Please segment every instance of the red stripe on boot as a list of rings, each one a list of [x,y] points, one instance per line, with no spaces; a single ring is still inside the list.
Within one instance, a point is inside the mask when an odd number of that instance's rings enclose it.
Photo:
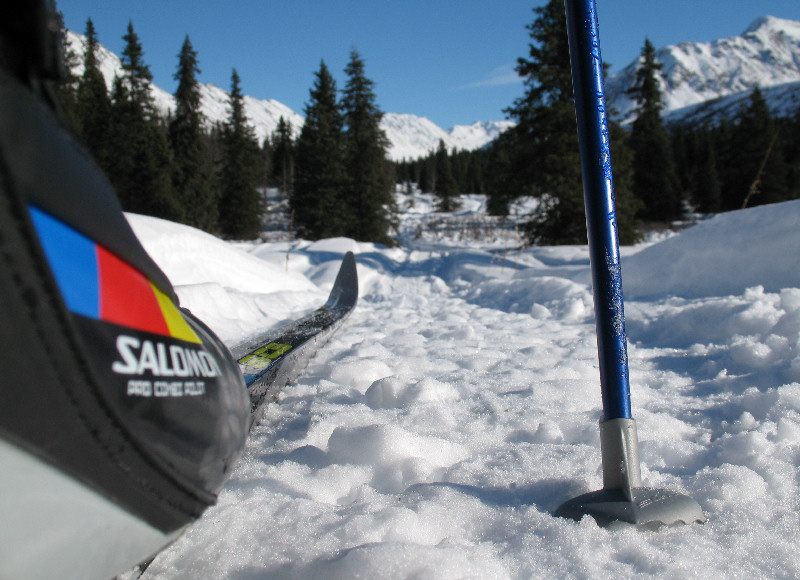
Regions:
[[[170,333],[157,299],[149,282],[141,273],[102,247],[97,246],[100,289],[100,317],[105,321],[153,333],[170,336]]]

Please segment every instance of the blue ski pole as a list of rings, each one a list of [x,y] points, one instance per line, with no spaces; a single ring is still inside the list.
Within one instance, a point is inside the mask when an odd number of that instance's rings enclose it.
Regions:
[[[704,520],[702,510],[692,498],[671,491],[641,487],[641,480],[636,426],[631,414],[630,393],[619,246],[617,228],[607,114],[595,0],[565,0],[567,27],[580,150],[588,238],[591,264],[604,420],[600,423],[604,489],[579,496],[565,503],[556,511],[556,515],[580,520],[584,515],[592,515],[602,526],[618,521],[649,528]]]

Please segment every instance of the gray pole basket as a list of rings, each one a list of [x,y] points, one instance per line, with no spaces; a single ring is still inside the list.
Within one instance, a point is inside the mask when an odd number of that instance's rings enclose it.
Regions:
[[[642,487],[636,425],[634,419],[613,419],[600,423],[603,476],[603,489],[576,497],[562,504],[555,513],[556,516],[579,520],[589,514],[602,526],[612,526],[629,523],[641,529],[651,529],[705,521],[702,510],[695,500],[685,495],[667,490]]]

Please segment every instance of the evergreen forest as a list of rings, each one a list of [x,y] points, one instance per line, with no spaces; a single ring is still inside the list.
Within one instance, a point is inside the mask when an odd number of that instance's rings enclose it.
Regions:
[[[87,21],[85,32],[86,43],[81,77],[67,74],[59,86],[59,99],[66,125],[85,145],[114,187],[123,210],[184,223],[230,239],[257,239],[264,228],[266,189],[277,188],[288,203],[296,233],[308,239],[342,236],[393,245],[396,226],[393,167],[387,156],[388,139],[379,125],[383,114],[377,106],[373,82],[366,76],[364,58],[353,48],[345,73],[347,81],[342,92],[322,60],[305,111],[306,121],[299,135],[292,135],[292,126],[282,117],[273,134],[260,143],[246,117],[241,80],[236,70],[232,69],[228,117],[225,122],[209,126],[201,111],[198,56],[187,35],[177,55],[175,109],[165,118],[156,109],[149,88],[152,76],[144,58],[145,53],[131,22],[123,38],[122,71],[108,91],[98,63],[99,38],[91,20]],[[75,54],[65,54],[67,72],[73,69]]]
[[[758,86],[754,87],[746,103],[734,118],[705,125],[680,124],[664,125],[661,114],[663,106],[657,80],[661,69],[651,43],[645,38],[635,83],[628,90],[637,104],[634,121],[626,126],[610,121],[610,137],[620,241],[624,244],[635,243],[644,232],[667,227],[698,214],[710,214],[800,198],[800,108],[792,117],[778,118],[771,113]],[[527,57],[519,58],[516,71],[524,80],[526,93],[505,110],[509,117],[518,123],[485,148],[474,152],[451,151],[448,164],[460,192],[486,193],[489,213],[499,216],[508,215],[510,203],[525,196],[538,197],[541,203],[527,223],[525,232],[529,244],[586,244],[585,221],[564,9],[561,0],[551,0],[546,6],[534,8],[535,20],[527,26],[531,41]],[[442,153],[433,151],[426,158],[397,162],[397,176],[400,183],[416,183],[422,191],[438,192],[436,174]]]
[[[90,151],[115,188],[123,209],[191,225],[230,239],[256,239],[264,229],[266,188],[276,188],[287,202],[293,231],[307,240],[341,236],[393,246],[397,224],[396,187],[435,193],[439,212],[457,211],[461,193],[485,193],[490,214],[506,216],[512,203],[525,196],[539,199],[536,211],[527,219],[524,233],[529,244],[586,244],[581,177],[563,2],[554,0],[534,9],[527,55],[518,59],[516,70],[524,82],[524,93],[504,110],[515,125],[478,151],[448,150],[443,142],[423,158],[391,162],[387,155],[389,140],[380,126],[382,113],[362,55],[352,49],[341,90],[323,59],[315,73],[304,112],[306,122],[297,136],[283,117],[272,135],[259,143],[245,115],[241,78],[232,69],[228,119],[210,127],[200,111],[199,59],[187,35],[176,58],[176,108],[165,118],[158,113],[147,89],[152,78],[132,22],[124,35],[123,72],[108,91],[98,65],[98,38],[91,19],[85,24],[86,47],[81,77],[65,75],[58,92],[66,123]],[[661,70],[653,45],[645,38],[635,81],[628,91],[636,105],[633,121],[624,126],[612,120],[609,125],[620,243],[634,244],[646,230],[668,227],[692,214],[709,214],[800,198],[800,111],[788,118],[775,117],[756,86],[735,118],[704,125],[664,124],[658,78]],[[66,54],[67,72],[76,56]]]

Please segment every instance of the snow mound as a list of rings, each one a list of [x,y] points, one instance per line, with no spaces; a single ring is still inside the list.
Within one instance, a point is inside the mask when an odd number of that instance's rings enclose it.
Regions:
[[[474,286],[466,295],[466,299],[476,304],[494,308],[511,313],[529,313],[533,318],[544,319],[555,318],[565,321],[585,322],[592,317],[593,301],[589,288],[584,284],[577,283],[560,277],[546,276],[538,276],[529,271],[522,271],[509,280],[488,280]]]
[[[719,215],[623,260],[623,277],[625,298],[659,297],[674,295],[694,298],[738,294],[751,287],[760,286],[773,293],[787,287],[800,287],[800,219],[800,200],[758,207]]]
[[[308,291],[317,289],[304,276],[294,273],[288,273],[273,265],[247,254],[236,247],[198,229],[152,217],[133,214],[127,214],[128,221],[148,252],[167,273],[173,284],[177,286],[190,284],[214,282],[226,287],[249,292]]]
[[[327,252],[341,254],[351,251],[356,255],[359,251],[359,246],[354,240],[347,238],[330,238],[314,242],[304,249],[307,252]]]
[[[126,213],[127,219],[148,252],[169,277],[183,306],[188,308],[218,332],[224,341],[236,341],[256,331],[253,326],[267,327],[275,325],[323,301],[326,294],[307,277],[251,255],[236,246],[195,228],[152,217]]]

